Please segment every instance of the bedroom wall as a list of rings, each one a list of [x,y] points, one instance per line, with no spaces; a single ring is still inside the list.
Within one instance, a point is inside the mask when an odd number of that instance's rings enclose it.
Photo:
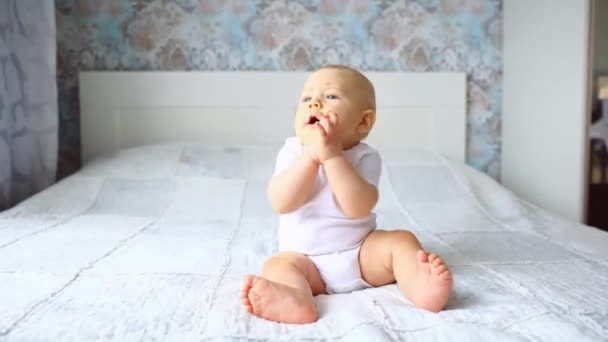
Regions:
[[[58,43],[58,82],[60,97],[60,177],[74,172],[80,165],[77,81],[77,70],[310,70],[327,63],[343,63],[363,70],[386,71],[465,71],[468,75],[468,137],[467,160],[470,165],[498,179],[500,167],[500,141],[502,86],[502,5],[500,0],[404,0],[400,1],[324,0],[275,1],[271,0],[146,0],[56,0]]]

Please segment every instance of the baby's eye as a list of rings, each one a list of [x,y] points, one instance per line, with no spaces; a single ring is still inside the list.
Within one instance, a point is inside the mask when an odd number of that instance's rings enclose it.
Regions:
[[[312,98],[308,96],[307,97],[303,97],[302,100],[302,102],[309,102]]]
[[[326,98],[328,99],[335,100],[333,99],[338,99],[338,96],[334,95],[326,95]]]

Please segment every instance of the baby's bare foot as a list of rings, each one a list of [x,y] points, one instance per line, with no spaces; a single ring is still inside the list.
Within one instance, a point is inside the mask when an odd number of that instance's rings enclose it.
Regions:
[[[417,307],[434,312],[438,312],[444,308],[448,301],[452,286],[452,278],[451,273],[440,257],[434,254],[429,253],[421,250],[417,252],[418,264],[418,269],[414,279],[412,279],[413,284],[413,292],[410,298]]]
[[[241,295],[241,299],[246,311],[253,314],[268,320],[284,323],[302,324],[315,322],[318,317],[317,311],[311,295],[302,290],[274,282],[264,278],[250,275],[245,278]]]

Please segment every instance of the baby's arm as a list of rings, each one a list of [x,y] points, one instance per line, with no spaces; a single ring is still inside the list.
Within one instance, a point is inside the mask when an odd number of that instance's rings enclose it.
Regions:
[[[268,195],[272,208],[280,214],[288,213],[294,211],[303,205],[309,196],[310,190],[313,186],[318,171],[319,165],[306,154],[302,154],[294,163],[292,167],[281,173],[272,177],[269,183],[268,190]]]
[[[368,182],[362,177],[351,163],[347,160],[343,154],[340,154],[323,162],[324,169],[337,202],[346,215],[354,219],[366,217],[370,214],[378,199],[378,192],[376,187]]]

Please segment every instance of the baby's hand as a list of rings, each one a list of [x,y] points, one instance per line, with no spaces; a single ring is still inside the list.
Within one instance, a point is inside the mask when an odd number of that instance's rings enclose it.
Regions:
[[[305,126],[303,130],[301,140],[302,138],[302,143],[304,147],[304,152],[309,156],[311,160],[317,164],[321,164],[318,157],[317,149],[312,146],[319,140],[319,134],[317,124],[310,124]]]
[[[314,159],[321,164],[327,160],[341,154],[342,152],[341,143],[336,129],[337,123],[337,117],[333,112],[328,115],[322,115],[319,120],[314,126],[314,133],[310,148]]]

